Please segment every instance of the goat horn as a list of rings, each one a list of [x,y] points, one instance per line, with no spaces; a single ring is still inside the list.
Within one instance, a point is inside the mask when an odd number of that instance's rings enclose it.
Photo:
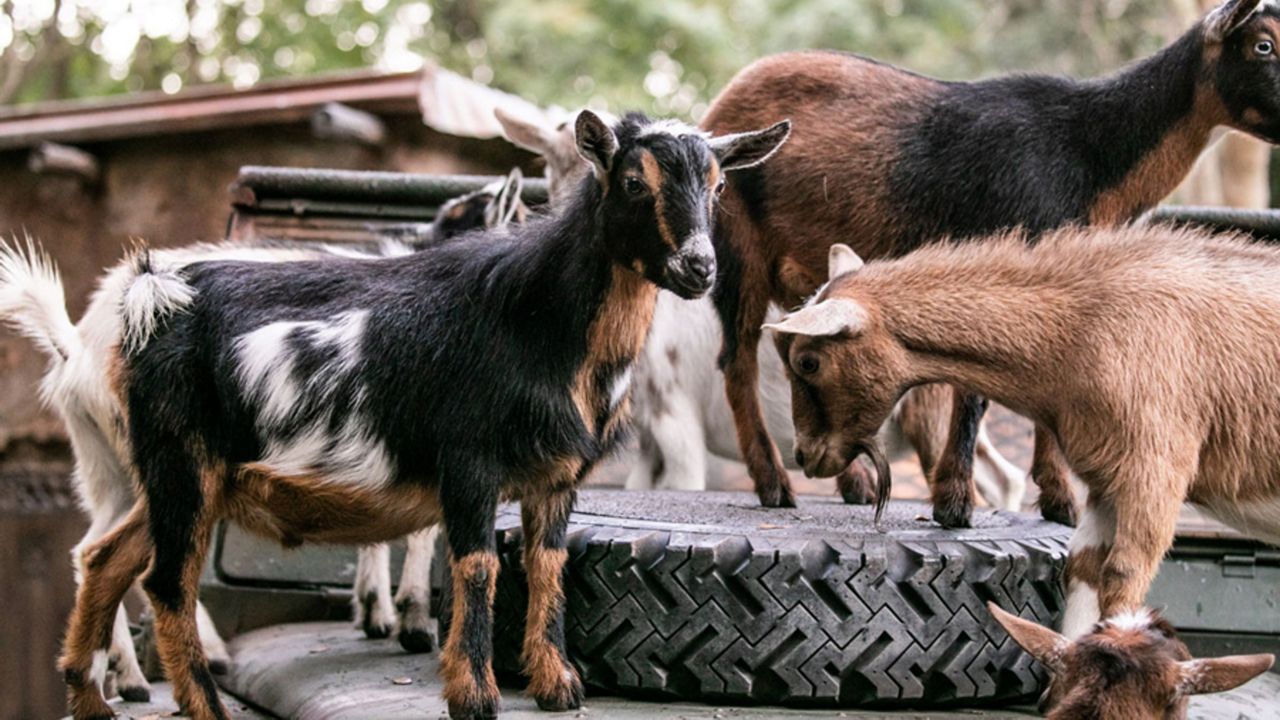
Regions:
[[[890,466],[885,455],[875,439],[869,439],[859,443],[855,447],[855,457],[860,454],[866,454],[873,464],[877,474],[874,523],[877,530],[880,530],[880,525],[883,513],[888,502],[892,488],[892,476]]]

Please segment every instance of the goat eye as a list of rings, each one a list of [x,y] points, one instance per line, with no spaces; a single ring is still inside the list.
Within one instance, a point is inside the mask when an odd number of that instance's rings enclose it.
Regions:
[[[799,357],[796,362],[796,370],[800,375],[810,376],[818,372],[820,368],[820,362],[816,355],[807,354]]]
[[[722,178],[717,184],[714,191],[717,196],[721,194],[724,190],[726,185],[726,181]]]
[[[635,199],[643,196],[647,193],[647,188],[644,182],[635,177],[629,176],[624,178],[623,183],[624,189],[627,194]]]
[[[1263,40],[1256,43],[1254,47],[1254,52],[1260,56],[1270,56],[1274,51],[1274,45],[1272,41],[1268,40]]]

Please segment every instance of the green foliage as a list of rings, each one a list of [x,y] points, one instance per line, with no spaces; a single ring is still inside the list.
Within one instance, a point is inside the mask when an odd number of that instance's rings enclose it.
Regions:
[[[241,87],[266,79],[354,68],[411,69],[424,57],[476,79],[548,104],[638,108],[664,114],[697,116],[733,73],[760,55],[794,48],[819,47],[862,53],[943,78],[973,78],[1017,69],[1092,75],[1154,50],[1184,28],[1165,0],[683,0],[656,2],[621,0],[227,0],[0,0],[0,103],[106,95],[146,89],[176,89],[198,83],[229,82]]]

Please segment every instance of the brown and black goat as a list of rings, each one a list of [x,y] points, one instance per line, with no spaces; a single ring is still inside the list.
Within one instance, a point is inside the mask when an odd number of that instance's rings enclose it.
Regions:
[[[798,456],[811,476],[833,475],[848,465],[857,446],[875,433],[903,391],[919,384],[944,382],[995,400],[1052,430],[1071,468],[1089,490],[1083,517],[1070,542],[1064,634],[1076,638],[1100,619],[1141,605],[1162,558],[1171,545],[1182,502],[1191,502],[1244,533],[1268,542],[1280,542],[1280,324],[1280,250],[1236,238],[1158,227],[1049,230],[1032,246],[1021,231],[985,239],[980,243],[934,245],[902,258],[865,265],[846,245],[832,246],[830,282],[802,309],[773,326],[791,380]]]
[[[1031,237],[1064,224],[1117,224],[1134,218],[1166,196],[1186,175],[1218,126],[1229,126],[1273,142],[1280,140],[1280,8],[1257,0],[1229,0],[1161,52],[1109,77],[1084,81],[1020,74],[977,82],[941,82],[858,56],[833,52],[794,52],[761,59],[739,73],[716,99],[702,123],[710,132],[727,133],[789,117],[794,123],[793,138],[768,165],[730,179],[715,237],[720,273],[713,294],[726,335],[721,358],[742,452],[763,505],[793,505],[793,496],[777,450],[767,434],[756,390],[758,341],[770,302],[794,308],[822,284],[828,247],[837,242],[850,243],[866,257],[896,257],[942,237],[969,238],[1020,225]],[[954,403],[949,443],[933,474],[934,517],[945,526],[967,526],[973,503],[971,484],[973,445],[985,400],[965,394]],[[1032,475],[1041,487],[1040,508],[1047,518],[1074,525],[1075,509],[1064,464],[1047,427],[1038,428]]]
[[[631,366],[642,348],[660,286],[689,298],[707,293],[716,273],[710,234],[724,174],[761,163],[787,138],[788,124],[717,138],[678,124],[629,115],[612,128],[585,110],[575,122],[578,150],[595,168],[560,212],[508,230],[473,234],[436,248],[390,259],[287,263],[208,262],[167,269],[142,254],[120,309],[125,339],[107,360],[112,390],[123,403],[134,468],[143,496],[125,521],[84,553],[84,573],[61,659],[76,720],[112,715],[90,673],[110,641],[110,620],[125,589],[140,573],[155,610],[157,643],[178,704],[197,720],[226,717],[194,631],[196,586],[213,523],[226,518],[281,542],[377,543],[443,520],[452,566],[452,622],[440,661],[450,713],[455,718],[493,717],[499,701],[492,669],[492,602],[498,566],[493,517],[500,497],[521,499],[530,597],[523,648],[530,692],[543,709],[578,707],[583,687],[564,650],[562,579],[567,521],[580,479],[616,444],[627,417]]]
[[[1228,691],[1267,671],[1275,663],[1273,654],[1241,655],[1194,660],[1185,644],[1178,638],[1172,625],[1157,613],[1143,607],[1102,620],[1085,635],[1073,641],[1045,627],[1006,612],[993,603],[988,603],[989,611],[1016,643],[1052,673],[1052,687],[1044,702],[1049,720],[1186,720],[1190,696]]]

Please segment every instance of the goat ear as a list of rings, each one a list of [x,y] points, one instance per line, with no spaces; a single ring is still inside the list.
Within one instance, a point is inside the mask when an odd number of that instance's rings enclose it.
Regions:
[[[1052,630],[1004,611],[993,602],[988,602],[987,606],[990,613],[1012,638],[1020,646],[1032,657],[1055,673],[1060,671],[1063,658],[1071,643],[1067,638]]]
[[[509,142],[539,155],[545,155],[552,145],[552,136],[554,131],[541,124],[514,115],[500,107],[494,109],[494,116],[502,127],[504,135]]]
[[[844,244],[837,243],[831,246],[829,252],[829,281],[839,276],[858,271],[863,267],[864,262],[850,247]]]
[[[1271,654],[1229,656],[1219,658],[1190,660],[1179,663],[1180,681],[1178,688],[1180,695],[1190,695],[1221,692],[1233,689],[1239,686],[1270,669],[1274,663],[1276,657]]]
[[[584,109],[578,115],[575,124],[575,139],[578,152],[585,159],[592,164],[595,169],[597,177],[602,179],[610,171],[615,154],[618,148],[618,140],[610,127],[594,112]]]
[[[1260,6],[1263,0],[1228,0],[1209,13],[1204,22],[1205,38],[1208,42],[1219,43],[1246,22]]]
[[[771,156],[789,137],[791,125],[790,120],[784,120],[768,128],[757,131],[733,134],[712,138],[709,142],[723,170],[730,171],[752,167],[763,162]]]
[[[855,335],[861,332],[866,322],[866,310],[857,302],[847,299],[836,299],[823,301],[803,308],[783,318],[780,322],[763,325],[763,329],[789,334],[794,334],[815,337],[829,337],[848,332]]]

